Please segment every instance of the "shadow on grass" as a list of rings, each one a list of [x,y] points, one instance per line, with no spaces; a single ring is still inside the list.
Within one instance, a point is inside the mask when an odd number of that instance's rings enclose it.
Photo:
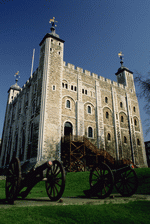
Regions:
[[[31,201],[44,202],[48,202],[46,201],[53,202],[49,199],[47,199],[41,198],[42,199],[38,198],[37,199],[35,198],[29,198],[21,199],[23,198],[18,198],[14,201],[18,200],[16,201]],[[10,205],[15,204],[13,202],[9,202],[5,199],[0,199],[0,205],[6,205],[6,204]]]
[[[41,198],[42,199],[38,198],[27,198],[21,199],[23,198],[17,198],[17,200],[22,201],[34,201],[41,202],[39,201],[44,202],[50,201],[48,202],[54,202],[49,199]]]
[[[9,203],[6,199],[0,199],[0,205],[14,205],[14,201],[10,201]]]
[[[0,199],[0,204],[8,204],[6,199]]]

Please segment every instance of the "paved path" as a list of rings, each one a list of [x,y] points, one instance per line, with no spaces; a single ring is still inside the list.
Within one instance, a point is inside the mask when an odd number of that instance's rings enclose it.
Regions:
[[[134,195],[130,197],[123,197],[118,194],[114,194],[116,195],[111,195],[111,196],[105,199],[96,199],[98,198],[92,199],[88,198],[64,197],[64,198],[62,197],[59,201],[55,202],[50,201],[48,197],[32,199],[23,199],[25,200],[19,199],[14,202],[14,205],[6,204],[8,203],[4,200],[0,200],[0,209],[3,208],[8,209],[6,208],[15,207],[19,207],[38,206],[53,206],[75,205],[89,205],[108,204],[110,203],[117,204],[127,203],[131,201],[139,201],[141,200],[150,201],[150,195]]]

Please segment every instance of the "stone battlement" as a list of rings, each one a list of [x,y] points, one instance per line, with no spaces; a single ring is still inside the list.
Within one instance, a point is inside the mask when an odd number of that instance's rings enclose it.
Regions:
[[[63,66],[73,70],[76,71],[77,71],[88,76],[90,76],[94,78],[95,79],[97,79],[103,82],[105,82],[111,85],[114,85],[116,88],[116,86],[120,88],[125,89],[125,86],[119,83],[103,77],[91,72],[87,70],[85,70],[79,67],[75,67],[75,65],[68,63],[66,64],[65,60],[63,63]]]

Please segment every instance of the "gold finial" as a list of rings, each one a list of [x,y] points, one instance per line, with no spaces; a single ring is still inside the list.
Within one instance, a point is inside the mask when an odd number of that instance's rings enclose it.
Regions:
[[[118,53],[118,57],[122,60],[122,56],[124,56],[121,51]]]
[[[120,58],[121,68],[123,65],[123,56],[124,56],[121,51],[118,53],[118,57]]]
[[[52,26],[58,26],[53,23],[59,22],[55,20],[55,17],[52,18],[54,19],[50,19],[49,23],[52,23]]]

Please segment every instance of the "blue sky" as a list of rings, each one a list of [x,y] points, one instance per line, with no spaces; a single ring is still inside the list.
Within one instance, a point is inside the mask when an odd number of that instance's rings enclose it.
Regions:
[[[120,66],[120,61],[117,54],[122,51],[124,55],[124,65],[132,71],[137,71],[146,76],[149,70],[150,56],[150,30],[149,26],[150,16],[150,1],[148,0],[97,0],[40,0],[0,0],[0,13],[1,17],[0,22],[0,138],[1,138],[7,99],[7,92],[10,86],[15,83],[15,74],[18,70],[20,73],[19,85],[22,86],[30,76],[33,49],[35,48],[35,52],[34,71],[38,67],[39,59],[39,44],[46,33],[50,32],[50,28],[49,19],[55,17],[58,22],[56,31],[65,42],[64,53],[64,61],[115,81],[117,80],[115,74]],[[146,138],[145,133],[146,128],[144,124],[146,117],[144,109],[144,100],[139,101],[144,137],[145,142],[150,140],[150,133]],[[141,90],[137,89],[137,92]]]

